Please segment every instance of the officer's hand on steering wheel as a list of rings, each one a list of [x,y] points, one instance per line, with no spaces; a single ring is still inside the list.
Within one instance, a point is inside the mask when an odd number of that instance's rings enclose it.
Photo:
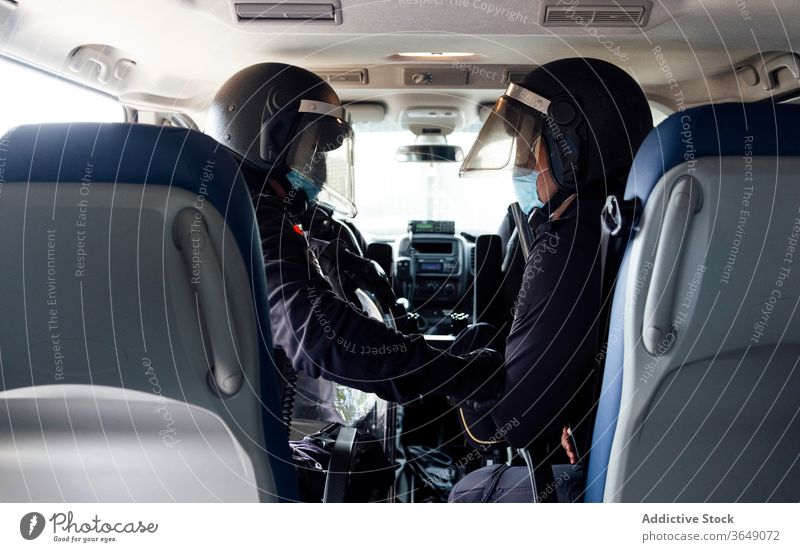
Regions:
[[[347,249],[341,240],[335,240],[328,243],[318,254],[320,265],[337,293],[346,297],[352,302],[358,304],[358,300],[354,293],[356,289],[360,288],[373,294],[383,306],[395,304],[396,298],[387,276],[378,263],[360,256]]]

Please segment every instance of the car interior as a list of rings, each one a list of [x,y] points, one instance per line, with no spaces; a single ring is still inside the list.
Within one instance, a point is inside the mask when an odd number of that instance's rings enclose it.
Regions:
[[[459,167],[498,96],[536,67],[565,57],[595,57],[622,67],[642,86],[650,105],[655,128],[637,151],[623,199],[634,211],[599,213],[617,216],[605,336],[595,359],[592,415],[575,424],[588,475],[579,502],[797,502],[800,498],[800,314],[800,273],[792,268],[800,232],[800,75],[800,11],[794,1],[602,0],[297,0],[271,2],[148,0],[123,5],[95,0],[0,0],[0,309],[8,321],[0,325],[0,502],[446,502],[454,483],[479,467],[500,462],[542,468],[513,448],[475,449],[464,440],[453,406],[443,397],[427,396],[404,406],[340,384],[295,373],[273,347],[263,263],[253,205],[236,156],[203,132],[210,103],[220,86],[239,69],[267,61],[298,65],[324,78],[340,96],[354,130],[355,212],[327,209],[351,250],[380,264],[406,311],[401,320],[369,293],[359,294],[362,312],[445,351],[471,323],[509,329],[525,262],[509,175],[459,176]],[[319,446],[331,452],[326,466],[295,443]],[[195,278],[201,251],[204,278]]]

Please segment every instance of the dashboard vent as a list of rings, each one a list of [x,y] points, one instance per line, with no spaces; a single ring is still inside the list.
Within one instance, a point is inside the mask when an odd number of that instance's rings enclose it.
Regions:
[[[260,3],[235,3],[235,13],[239,22],[308,22],[341,24],[341,7],[339,1],[329,2],[282,2]]]
[[[573,27],[584,27],[588,24],[598,27],[641,27],[646,25],[650,6],[644,3],[633,5],[582,5],[576,0],[571,4],[549,5],[545,7],[544,26]]]

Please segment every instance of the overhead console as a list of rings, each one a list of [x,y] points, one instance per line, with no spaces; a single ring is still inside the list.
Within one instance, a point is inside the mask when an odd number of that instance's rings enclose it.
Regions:
[[[397,292],[409,300],[411,309],[420,315],[420,330],[436,333],[448,333],[452,331],[450,314],[456,310],[470,312],[468,305],[463,304],[470,282],[469,245],[463,237],[455,234],[455,223],[451,221],[411,220],[408,227],[409,233],[396,241],[395,248],[397,252],[394,272]]]

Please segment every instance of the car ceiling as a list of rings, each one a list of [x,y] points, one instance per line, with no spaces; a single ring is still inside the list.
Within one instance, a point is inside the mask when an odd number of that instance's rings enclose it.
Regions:
[[[139,0],[132,4],[103,0],[0,0],[0,52],[117,96],[126,104],[201,114],[220,85],[238,69],[262,61],[277,61],[296,64],[319,72],[367,71],[369,84],[333,84],[346,101],[382,101],[393,115],[408,105],[473,105],[493,100],[505,85],[504,78],[475,78],[458,85],[410,85],[405,83],[405,71],[454,68],[453,62],[399,61],[391,56],[404,51],[445,51],[474,52],[478,57],[464,60],[461,69],[486,66],[484,74],[503,75],[510,70],[524,70],[562,57],[587,56],[613,61],[630,72],[644,87],[649,97],[671,108],[730,99],[755,100],[769,94],[758,75],[763,60],[790,51],[800,34],[800,11],[795,0],[675,0],[671,1],[483,0],[341,0],[340,24],[316,22],[238,22],[232,0]],[[549,26],[542,23],[546,7],[577,3],[577,10],[587,6],[644,5],[648,18],[643,26],[612,27],[599,23],[588,26]],[[82,47],[87,59],[104,56],[110,72],[100,79],[97,66],[80,60],[75,51]],[[797,89],[797,80],[783,71],[777,90]],[[752,74],[738,71],[742,65],[752,64]],[[116,66],[118,60],[133,60],[126,65]]]

